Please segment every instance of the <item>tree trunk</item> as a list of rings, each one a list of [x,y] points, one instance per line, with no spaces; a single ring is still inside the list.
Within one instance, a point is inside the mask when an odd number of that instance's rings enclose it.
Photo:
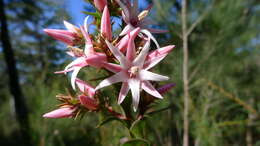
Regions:
[[[20,133],[23,140],[23,144],[27,146],[31,146],[30,132],[30,128],[28,117],[28,112],[24,97],[20,86],[19,83],[19,77],[18,72],[16,66],[16,62],[11,44],[9,35],[8,28],[7,20],[4,8],[4,4],[3,0],[0,0],[0,12],[1,32],[1,39],[4,56],[7,67],[7,71],[9,78],[9,86],[10,92],[15,102],[15,107],[16,115],[20,128]]]
[[[188,71],[188,39],[187,22],[187,2],[186,0],[182,0],[182,8],[181,12],[182,24],[182,30],[183,48],[183,79],[184,97],[184,113],[183,118],[184,124],[183,122],[184,127],[183,144],[183,146],[189,146],[189,116],[188,118],[189,110],[189,88]]]

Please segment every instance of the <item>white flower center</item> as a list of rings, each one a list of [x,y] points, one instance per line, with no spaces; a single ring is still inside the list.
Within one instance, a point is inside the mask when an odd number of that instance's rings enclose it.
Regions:
[[[130,78],[135,77],[137,76],[135,75],[137,75],[139,71],[139,67],[135,66],[134,66],[132,67],[131,67],[128,71]]]

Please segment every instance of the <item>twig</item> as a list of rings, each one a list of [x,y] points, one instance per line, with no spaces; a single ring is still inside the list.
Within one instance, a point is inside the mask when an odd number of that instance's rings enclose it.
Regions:
[[[188,44],[187,25],[187,2],[186,0],[182,0],[182,6],[181,13],[182,25],[183,51],[183,78],[184,96],[184,115],[183,120],[184,127],[183,146],[189,146],[189,99],[189,89],[188,70],[188,60],[189,62]]]
[[[207,84],[211,87],[215,89],[219,90],[220,94],[221,93],[226,97],[234,101],[243,107],[250,112],[254,114],[257,114],[257,111],[249,105],[243,101],[242,100],[231,93],[230,93],[223,88],[217,85],[210,81],[207,81]]]
[[[212,9],[211,8],[212,7],[207,8],[201,16],[199,16],[199,18],[192,24],[188,30],[186,35],[189,36],[191,33],[196,27],[196,26],[204,20],[205,17],[206,19],[206,16],[210,13],[208,12]]]

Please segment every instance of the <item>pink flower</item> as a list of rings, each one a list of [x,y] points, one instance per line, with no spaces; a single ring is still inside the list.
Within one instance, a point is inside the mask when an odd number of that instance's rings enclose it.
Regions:
[[[107,4],[107,0],[94,0],[94,4],[97,9],[101,12],[102,12],[104,8]]]
[[[76,79],[76,83],[79,89],[79,90],[84,94],[79,96],[80,103],[88,109],[91,110],[97,110],[98,108],[98,104],[96,100],[95,98],[94,100],[95,90],[91,85],[90,85],[83,81],[79,79]]]
[[[148,25],[153,24],[154,22],[146,17],[152,7],[152,5],[149,6],[144,10],[140,13],[138,11],[138,1],[136,0],[134,0],[133,4],[128,0],[117,0],[115,1],[119,4],[123,11],[122,14],[123,19],[126,24],[127,24],[120,34],[121,36],[127,34],[136,28],[139,27],[141,28],[141,32],[146,35],[153,40],[157,47],[158,48],[160,48],[158,43],[151,33],[163,33],[168,31],[163,30],[148,28]]]
[[[44,32],[48,34],[50,36],[71,46],[75,44],[75,40],[78,39],[78,33],[80,32],[79,28],[73,25],[66,21],[64,21],[64,24],[67,29],[68,30],[52,29],[44,29]]]
[[[71,80],[71,84],[74,90],[75,90],[75,82],[77,75],[82,68],[88,66],[88,65],[99,68],[102,67],[103,67],[103,65],[107,60],[106,55],[103,53],[95,52],[92,42],[92,41],[88,33],[88,28],[87,23],[88,17],[86,17],[84,27],[81,27],[81,31],[85,39],[85,46],[84,53],[78,54],[76,54],[72,52],[68,52],[68,54],[74,57],[76,57],[76,59],[66,66],[64,70],[63,71],[55,72],[56,73],[64,73],[71,72],[72,70]]]
[[[43,115],[44,118],[65,118],[72,117],[74,114],[75,109],[70,107],[62,107],[64,108],[60,108],[50,112]]]
[[[80,91],[86,95],[87,95],[92,98],[94,97],[95,93],[95,88],[92,87],[92,86],[85,82],[77,78],[76,81],[75,81]]]
[[[141,28],[136,28],[133,32],[134,35],[130,36],[130,38],[128,44],[126,56],[125,56],[115,47],[107,41],[106,42],[110,50],[120,63],[120,66],[121,70],[114,75],[102,81],[96,88],[96,90],[100,89],[107,86],[111,85],[115,83],[122,82],[122,84],[118,99],[118,103],[121,104],[125,98],[130,89],[132,94],[133,99],[133,103],[134,111],[136,111],[137,110],[140,98],[140,88],[141,88],[148,93],[158,98],[163,98],[160,94],[153,86],[149,81],[161,81],[168,80],[168,77],[153,73],[147,70],[154,66],[162,60],[161,57],[151,58],[152,62],[148,63],[152,65],[143,66],[147,63],[146,60],[150,47],[150,40],[149,38],[142,50],[138,56],[136,56],[134,41],[135,37],[139,33],[140,29]],[[166,56],[169,53],[165,53]],[[151,55],[152,57],[157,55]],[[116,70],[111,70],[114,71]]]

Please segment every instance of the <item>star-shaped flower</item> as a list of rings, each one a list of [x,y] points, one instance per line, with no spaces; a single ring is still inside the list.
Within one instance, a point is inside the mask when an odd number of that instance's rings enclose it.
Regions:
[[[150,38],[146,43],[142,49],[142,51],[136,57],[136,52],[135,47],[134,40],[137,35],[140,31],[140,28],[137,28],[131,32],[130,38],[128,44],[126,56],[121,53],[118,48],[114,47],[110,42],[106,41],[107,44],[110,50],[120,63],[120,67],[111,71],[119,71],[114,75],[102,81],[96,88],[97,90],[115,83],[122,82],[122,84],[118,99],[118,103],[121,104],[125,98],[130,89],[131,90],[133,101],[133,107],[135,112],[137,110],[140,98],[140,90],[142,89],[153,96],[161,99],[163,98],[157,90],[153,86],[149,81],[164,81],[169,79],[168,77],[147,71],[161,61],[167,54],[161,55],[156,55],[156,52],[152,54],[150,59],[146,60],[147,59],[150,47]],[[171,50],[172,48],[175,46],[171,46]]]
[[[133,3],[132,3],[128,0],[117,0],[115,1],[119,4],[123,11],[122,13],[122,17],[126,25],[120,34],[122,36],[127,34],[133,30],[138,27],[141,28],[141,32],[153,40],[154,43],[156,44],[157,48],[160,48],[158,43],[151,33],[163,33],[168,31],[162,30],[149,28],[148,25],[153,24],[155,23],[150,19],[146,17],[149,14],[150,10],[152,7],[152,5],[149,5],[146,9],[139,13],[138,8],[138,0],[133,0]],[[125,37],[127,37],[126,35]]]

